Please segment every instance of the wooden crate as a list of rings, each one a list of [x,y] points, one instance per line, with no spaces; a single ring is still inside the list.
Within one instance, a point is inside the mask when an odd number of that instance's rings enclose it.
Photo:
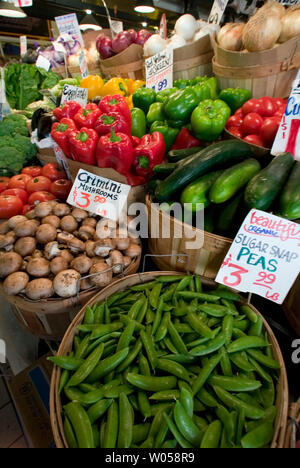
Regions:
[[[174,50],[174,80],[183,79],[192,79],[198,76],[212,76],[212,65],[213,51],[211,43],[210,35],[206,35],[195,42]]]
[[[143,47],[137,44],[133,44],[122,52],[112,57],[105,60],[100,60],[100,65],[102,77],[109,79],[115,77],[121,77],[126,79],[143,80],[144,78]]]

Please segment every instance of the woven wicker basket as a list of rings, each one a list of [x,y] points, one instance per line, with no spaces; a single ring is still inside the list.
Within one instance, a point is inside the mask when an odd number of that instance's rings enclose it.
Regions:
[[[300,398],[297,403],[294,403],[291,407],[287,429],[285,443],[285,448],[296,448],[297,439],[296,434],[297,436],[297,428],[300,424]]]

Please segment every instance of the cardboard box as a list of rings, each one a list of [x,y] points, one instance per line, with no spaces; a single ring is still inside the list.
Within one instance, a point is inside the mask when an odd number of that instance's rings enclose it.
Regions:
[[[8,385],[10,392],[26,438],[30,448],[55,448],[50,421],[50,410],[49,406],[50,384],[52,369],[52,364],[46,360],[48,355],[38,360],[30,367],[11,379]]]

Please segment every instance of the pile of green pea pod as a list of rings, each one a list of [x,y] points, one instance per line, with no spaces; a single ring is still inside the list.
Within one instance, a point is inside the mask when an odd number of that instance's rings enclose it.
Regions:
[[[263,320],[248,305],[242,305],[238,295],[221,285],[214,290],[205,290],[199,277],[179,276],[162,276],[151,282],[140,284],[110,297],[103,303],[86,308],[85,318],[74,339],[73,351],[69,356],[48,358],[62,369],[59,390],[63,403],[64,432],[70,448],[269,448],[274,436],[276,388],[280,366],[273,358],[271,345],[263,328]]]

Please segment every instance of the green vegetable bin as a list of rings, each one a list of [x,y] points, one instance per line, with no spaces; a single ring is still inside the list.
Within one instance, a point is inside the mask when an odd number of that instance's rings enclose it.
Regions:
[[[272,347],[273,356],[281,366],[277,388],[276,400],[277,414],[274,437],[272,443],[272,448],[283,448],[285,439],[289,404],[288,384],[285,366],[280,348],[272,331],[267,323],[263,318],[264,327]],[[62,403],[59,394],[59,388],[61,373],[60,369],[55,365],[52,376],[50,394],[50,414],[53,433],[57,448],[69,448],[65,436],[62,415]],[[103,302],[112,295],[137,285],[155,280],[158,276],[180,275],[180,273],[168,272],[148,272],[141,274],[135,274],[119,280],[110,286],[104,289],[96,295],[85,305],[91,307],[96,303]],[[82,324],[85,315],[86,307],[84,307],[74,320],[67,331],[56,356],[64,356],[71,352],[74,338],[77,332],[77,327]],[[205,278],[201,278],[202,284],[208,289],[212,290],[216,288],[216,283]],[[260,317],[260,313],[252,306],[249,307]],[[241,304],[246,304],[245,300],[241,298]]]

